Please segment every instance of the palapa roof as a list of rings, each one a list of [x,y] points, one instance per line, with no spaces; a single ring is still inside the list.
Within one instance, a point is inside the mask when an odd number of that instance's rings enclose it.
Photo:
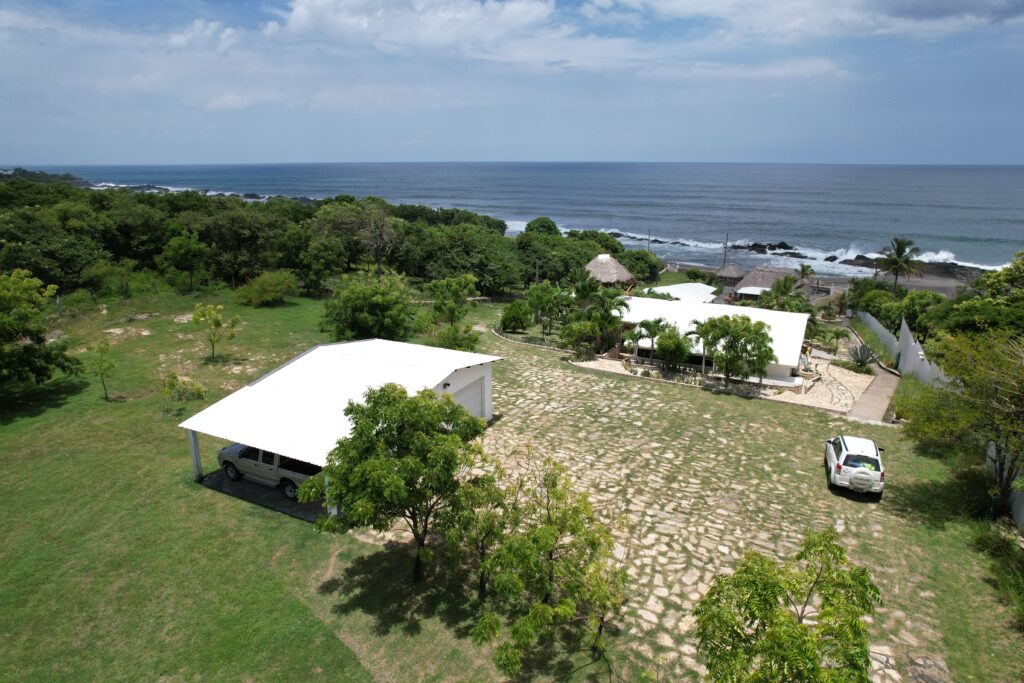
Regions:
[[[585,266],[590,275],[603,284],[632,283],[635,279],[631,272],[616,259],[609,254],[600,254],[595,257]]]
[[[740,289],[752,287],[766,289],[770,289],[775,282],[785,276],[794,274],[792,270],[771,268],[765,268],[759,267],[753,269],[742,278],[736,285],[735,289],[739,291]]]
[[[736,263],[731,263],[717,270],[716,274],[720,277],[727,279],[739,279],[744,276],[744,272]]]

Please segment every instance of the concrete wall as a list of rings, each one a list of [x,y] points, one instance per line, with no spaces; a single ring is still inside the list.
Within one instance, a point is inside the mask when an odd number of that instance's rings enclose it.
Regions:
[[[434,389],[439,393],[455,394],[478,380],[482,380],[483,385],[482,410],[471,410],[479,416],[489,421],[492,417],[492,363],[460,369],[452,373],[439,385]]]

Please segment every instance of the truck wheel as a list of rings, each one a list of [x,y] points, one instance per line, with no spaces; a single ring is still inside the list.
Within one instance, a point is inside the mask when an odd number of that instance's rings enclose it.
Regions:
[[[297,500],[297,492],[298,488],[295,483],[289,480],[283,480],[281,485],[285,496],[290,500]]]
[[[228,462],[223,465],[224,472],[228,479],[234,481],[238,481],[241,477],[240,473],[234,464]]]

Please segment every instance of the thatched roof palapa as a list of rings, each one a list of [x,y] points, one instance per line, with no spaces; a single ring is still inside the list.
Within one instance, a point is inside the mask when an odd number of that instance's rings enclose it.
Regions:
[[[585,267],[591,276],[603,284],[608,285],[633,283],[635,279],[631,272],[616,259],[609,254],[599,254],[588,263]]]
[[[773,268],[758,267],[753,269],[743,277],[744,278],[735,285],[737,290],[748,287],[754,287],[768,289],[778,280],[788,275],[793,275],[793,271],[789,270]]]
[[[727,280],[738,280],[744,277],[744,272],[736,263],[731,263],[717,270],[716,274],[720,277]]]

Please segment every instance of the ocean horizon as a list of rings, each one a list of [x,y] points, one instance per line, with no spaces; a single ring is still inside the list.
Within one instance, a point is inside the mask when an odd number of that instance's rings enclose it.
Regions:
[[[183,164],[173,165],[34,165],[25,167],[55,173],[70,172],[99,187],[138,186],[265,197],[279,195],[320,199],[343,194],[381,197],[390,202],[468,209],[506,220],[511,234],[522,229],[531,218],[548,215],[564,229],[594,229],[617,233],[628,247],[648,246],[665,259],[705,266],[721,265],[725,240],[734,245],[784,242],[807,259],[731,248],[723,259],[748,267],[763,265],[791,268],[805,259],[821,274],[862,275],[869,271],[837,262],[858,255],[875,255],[895,236],[910,237],[921,250],[921,260],[988,268],[1003,267],[1024,245],[1024,165],[914,165],[667,162],[354,162],[344,163]]]

